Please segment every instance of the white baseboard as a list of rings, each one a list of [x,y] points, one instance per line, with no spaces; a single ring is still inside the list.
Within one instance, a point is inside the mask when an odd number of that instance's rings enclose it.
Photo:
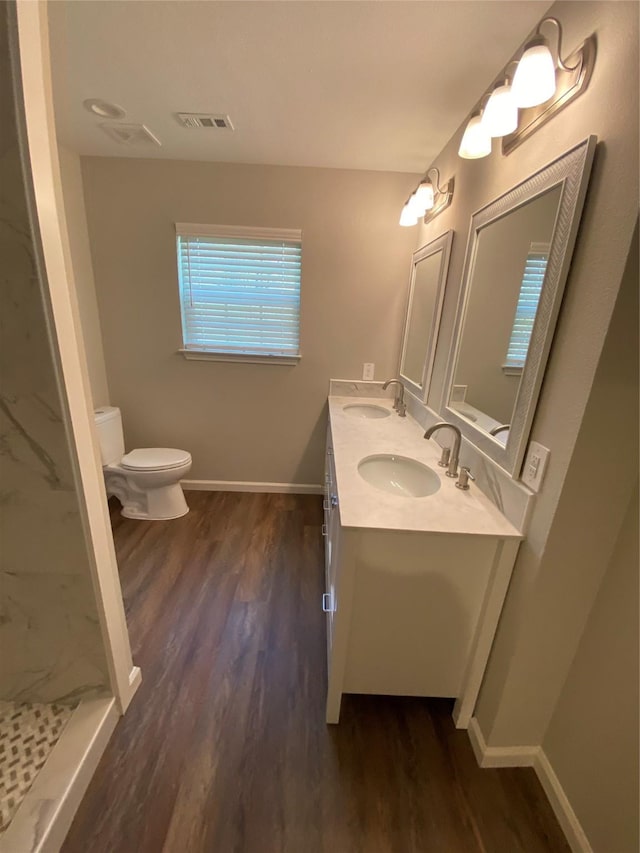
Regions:
[[[512,767],[527,767],[534,766],[535,759],[540,747],[536,746],[500,747],[488,747],[486,743],[476,718],[472,717],[467,730],[478,765],[483,768]]]
[[[84,700],[75,710],[43,767],[36,776],[34,783],[17,810],[9,826],[0,839],[0,853],[16,853],[29,850],[33,853],[58,853],[76,812],[119,718],[115,698]]]
[[[488,747],[476,718],[472,717],[467,731],[478,765],[483,768],[518,767],[533,767],[544,791],[573,852],[574,853],[594,853],[582,827],[566,795],[558,778],[541,746],[503,747]]]
[[[565,793],[563,788],[544,751],[540,748],[535,760],[534,769],[571,848],[574,853],[593,853],[593,850],[583,829]]]
[[[187,480],[180,481],[184,490],[221,491],[267,493],[308,494],[323,494],[323,487],[319,484],[277,483],[241,481],[199,480]]]

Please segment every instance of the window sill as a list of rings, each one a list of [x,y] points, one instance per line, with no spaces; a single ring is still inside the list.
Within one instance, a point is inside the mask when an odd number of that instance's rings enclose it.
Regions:
[[[181,348],[178,351],[185,359],[190,360],[224,362],[247,363],[277,365],[295,365],[300,361],[301,355],[292,356],[247,354],[218,353]]]

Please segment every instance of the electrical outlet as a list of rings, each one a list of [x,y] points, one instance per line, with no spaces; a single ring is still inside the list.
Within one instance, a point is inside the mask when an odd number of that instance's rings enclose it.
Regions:
[[[362,375],[363,380],[373,380],[374,376],[375,364],[373,363],[364,363],[363,366],[363,377]]]
[[[541,445],[535,441],[531,441],[526,455],[521,478],[524,484],[536,493],[540,491],[545,471],[547,466],[550,450]]]

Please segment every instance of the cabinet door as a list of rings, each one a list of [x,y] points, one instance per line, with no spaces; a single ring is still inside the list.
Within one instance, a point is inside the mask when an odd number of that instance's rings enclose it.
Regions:
[[[323,608],[327,614],[327,637],[329,650],[331,646],[334,614],[336,607],[337,548],[340,524],[334,459],[330,428],[328,428],[325,462],[324,513],[323,533],[325,541],[325,593],[323,597]]]
[[[325,541],[325,571],[327,590],[328,592],[328,584],[329,568],[331,561],[332,542],[329,533],[331,528],[332,504],[336,502],[335,468],[333,458],[333,450],[330,427],[328,426],[327,431],[327,435],[325,459],[325,473],[323,503],[324,514],[322,531]]]

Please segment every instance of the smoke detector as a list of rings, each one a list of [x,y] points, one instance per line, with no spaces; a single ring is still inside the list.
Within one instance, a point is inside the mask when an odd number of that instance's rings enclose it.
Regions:
[[[161,142],[145,125],[139,124],[108,124],[104,123],[99,126],[109,137],[120,144],[130,146],[141,144],[147,145],[152,144],[161,146]]]
[[[222,114],[181,113],[177,113],[177,119],[182,126],[188,128],[196,128],[233,131],[234,127],[228,115]]]

